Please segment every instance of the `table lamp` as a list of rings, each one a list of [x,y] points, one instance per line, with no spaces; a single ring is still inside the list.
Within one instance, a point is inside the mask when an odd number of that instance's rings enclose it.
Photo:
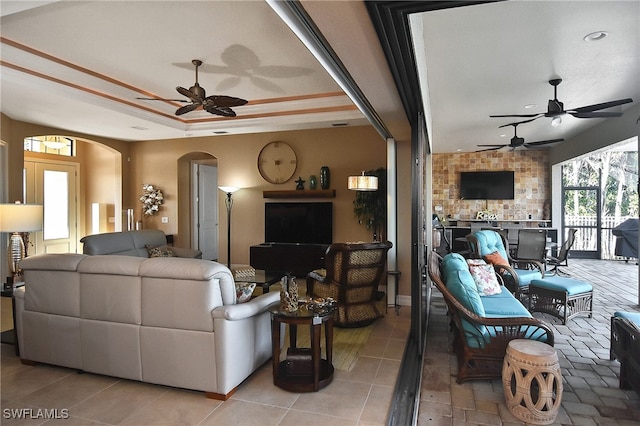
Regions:
[[[9,269],[14,279],[21,275],[21,271],[19,267],[19,263],[26,255],[26,249],[25,240],[28,245],[28,232],[42,230],[43,226],[43,205],[23,204],[17,202],[13,204],[0,204],[0,232],[10,233],[7,252]]]

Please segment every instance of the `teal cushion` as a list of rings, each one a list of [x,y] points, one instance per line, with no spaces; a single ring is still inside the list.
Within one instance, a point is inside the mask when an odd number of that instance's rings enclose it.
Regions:
[[[588,292],[591,292],[593,289],[591,284],[580,281],[574,279],[555,276],[550,277],[546,277],[542,279],[535,279],[531,281],[531,285],[549,290],[561,292],[567,292],[569,296]]]
[[[620,317],[628,319],[634,323],[639,327],[640,327],[640,313],[633,312],[629,312],[617,311],[614,314],[615,317]]]
[[[547,344],[547,335],[544,329],[541,329],[537,327],[533,327],[521,326],[521,331],[524,332],[524,337],[527,339],[540,341]],[[495,337],[498,333],[502,333],[503,331],[502,327],[495,327],[487,330],[484,340],[478,339],[471,339],[467,338],[468,345],[472,348],[483,348],[488,341],[491,337]]]
[[[470,273],[465,259],[460,255],[456,253],[450,253],[443,258],[442,265],[442,271],[446,287],[459,302],[467,309],[479,316],[484,316],[485,314],[482,302],[475,283]]]
[[[479,255],[482,256],[488,255],[497,251],[504,259],[508,259],[508,257],[502,238],[498,232],[490,230],[482,230],[476,232],[473,234],[476,238],[478,242]]]
[[[522,303],[515,298],[506,288],[502,288],[502,293],[489,296],[481,296],[481,300],[485,313],[485,317],[532,317],[529,311],[524,307]]]
[[[519,279],[520,286],[525,286],[529,285],[534,280],[538,280],[542,279],[542,273],[537,269],[529,270],[531,269],[514,269]]]

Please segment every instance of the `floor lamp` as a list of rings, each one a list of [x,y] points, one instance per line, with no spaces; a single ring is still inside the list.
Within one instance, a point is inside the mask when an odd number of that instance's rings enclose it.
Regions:
[[[229,186],[219,186],[220,190],[226,193],[225,203],[227,211],[227,264],[228,268],[231,268],[231,212],[233,203],[232,196],[233,193],[241,188]]]
[[[0,204],[0,232],[11,233],[9,240],[7,251],[9,269],[12,274],[13,282],[17,282],[21,274],[21,270],[19,266],[20,261],[26,256],[28,243],[28,233],[34,231],[43,230],[43,205],[23,204],[17,202],[13,204]]]

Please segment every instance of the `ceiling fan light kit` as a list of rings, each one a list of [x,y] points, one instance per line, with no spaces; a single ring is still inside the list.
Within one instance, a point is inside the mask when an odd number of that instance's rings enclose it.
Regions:
[[[235,97],[223,95],[213,95],[207,97],[205,89],[199,85],[198,78],[198,67],[202,65],[202,61],[194,58],[191,62],[195,67],[195,84],[188,89],[177,85],[176,89],[180,94],[188,98],[191,103],[181,107],[176,110],[175,115],[179,116],[197,109],[200,107],[209,113],[226,117],[235,117],[236,113],[231,108],[247,104],[247,100]],[[154,100],[180,102],[190,102],[182,99],[144,98],[136,98],[142,100]]]

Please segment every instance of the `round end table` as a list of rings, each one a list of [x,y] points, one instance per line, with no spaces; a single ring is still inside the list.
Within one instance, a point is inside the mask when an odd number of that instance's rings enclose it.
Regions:
[[[285,390],[296,392],[308,392],[317,391],[327,386],[332,381],[334,370],[332,363],[333,326],[333,310],[327,310],[318,313],[306,308],[302,303],[296,312],[285,312],[277,309],[271,311],[273,380],[275,385]],[[290,345],[285,360],[280,361],[280,338],[281,324],[289,324]],[[311,348],[297,348],[297,329],[298,325],[309,326]],[[322,323],[325,327],[325,358],[321,358],[321,335]]]
[[[561,372],[556,352],[554,348],[542,342],[524,339],[516,339],[509,342],[503,364],[502,378],[507,407],[514,416],[525,423],[546,425],[555,421],[561,403],[563,386]]]

